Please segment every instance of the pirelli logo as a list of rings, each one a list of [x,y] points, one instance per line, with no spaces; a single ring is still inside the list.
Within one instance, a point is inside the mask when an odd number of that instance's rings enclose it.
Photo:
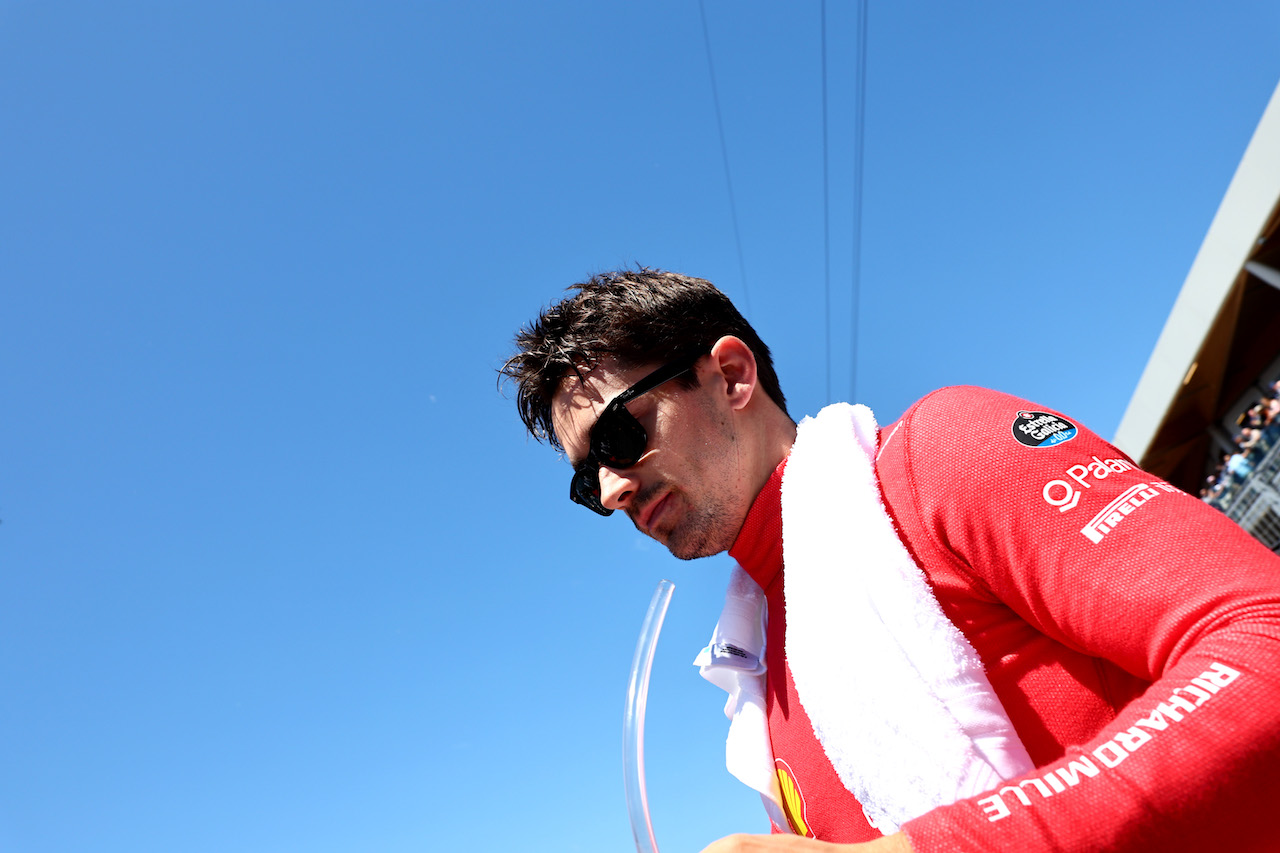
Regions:
[[[1099,543],[1110,532],[1141,506],[1163,493],[1179,491],[1176,488],[1165,483],[1158,482],[1153,484],[1140,483],[1131,487],[1111,502],[1081,528],[1080,532],[1093,543]]]

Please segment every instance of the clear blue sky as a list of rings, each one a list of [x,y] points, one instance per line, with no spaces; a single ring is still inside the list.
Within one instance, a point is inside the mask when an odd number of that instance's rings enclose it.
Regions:
[[[721,833],[766,828],[756,798],[723,771],[721,696],[688,666],[718,614],[728,558],[679,564],[617,517],[604,522],[566,501],[568,466],[523,436],[512,405],[494,386],[513,331],[573,280],[634,261],[709,277],[741,303],[773,349],[794,414],[849,396],[854,362],[858,396],[888,421],[934,386],[973,382],[1032,397],[1111,435],[1280,71],[1280,13],[1274,3],[870,3],[868,40],[861,321],[855,361],[848,320],[855,47],[853,5],[832,0],[829,11],[833,314],[830,349],[824,331],[819,4],[705,1],[747,276],[740,270],[697,2],[79,3],[0,2],[0,849],[17,853],[221,851],[619,851],[631,849],[620,768],[622,694],[640,620],[660,577],[678,585],[653,676],[648,755],[654,821],[663,853],[694,851]]]

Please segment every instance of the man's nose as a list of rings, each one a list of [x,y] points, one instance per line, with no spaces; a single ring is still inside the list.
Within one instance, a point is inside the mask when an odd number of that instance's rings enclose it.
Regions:
[[[600,499],[603,506],[609,509],[626,509],[634,498],[638,488],[638,480],[634,474],[634,469],[617,469],[605,466],[601,466],[598,473],[601,491]]]

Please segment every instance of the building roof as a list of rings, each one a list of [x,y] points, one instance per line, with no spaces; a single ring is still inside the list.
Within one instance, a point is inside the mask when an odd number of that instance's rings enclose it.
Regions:
[[[1276,87],[1213,220],[1117,430],[1114,443],[1147,469],[1194,493],[1204,475],[1205,462],[1215,440],[1220,444],[1225,437],[1216,426],[1232,414],[1242,398],[1250,395],[1264,372],[1275,368],[1280,357],[1280,171],[1280,86]]]

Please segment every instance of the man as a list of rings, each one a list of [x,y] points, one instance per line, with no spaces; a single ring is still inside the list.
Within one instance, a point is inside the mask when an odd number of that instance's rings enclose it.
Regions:
[[[723,294],[703,280],[644,269],[595,276],[521,332],[503,373],[516,381],[519,412],[533,435],[562,449],[573,467],[570,499],[601,515],[623,510],[637,528],[685,560],[727,551],[740,563],[712,644],[700,659],[706,677],[730,691],[729,766],[762,794],[775,834],[730,836],[704,851],[831,851],[1280,849],[1267,807],[1280,786],[1280,560],[1211,508],[1136,468],[1122,453],[1057,411],[981,388],[945,388],[916,403],[896,423],[879,427],[866,407],[833,406],[797,426],[789,417],[768,349]]]

